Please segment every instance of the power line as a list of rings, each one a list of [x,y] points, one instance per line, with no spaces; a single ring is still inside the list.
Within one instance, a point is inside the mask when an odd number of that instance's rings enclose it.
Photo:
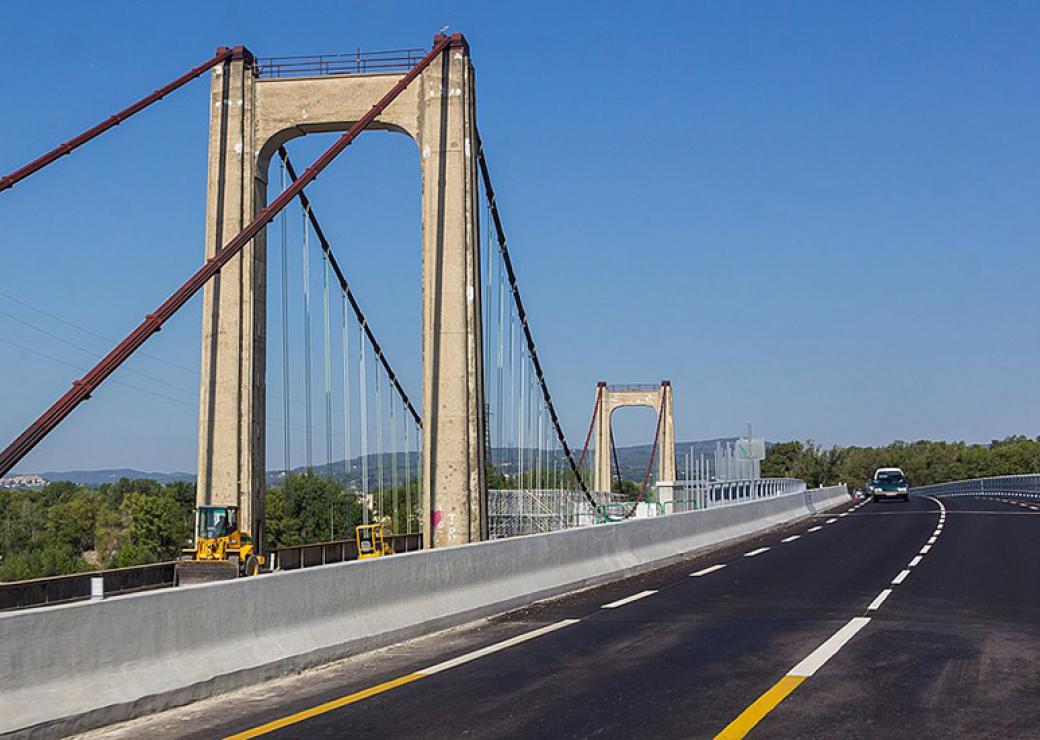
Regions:
[[[74,369],[78,372],[84,372],[87,370],[81,366],[74,364],[5,338],[0,337],[0,341],[17,348],[43,358],[70,368]],[[197,405],[128,383],[113,378],[113,383],[182,405],[197,411]]]
[[[0,315],[3,315],[25,326],[87,354],[97,358],[103,357],[102,355],[89,349],[75,343],[21,318],[0,308]],[[134,374],[153,381],[172,389],[190,396],[195,394],[192,392],[161,379],[136,369],[127,367],[126,370]]]
[[[12,302],[34,311],[62,324],[109,343],[114,343],[116,340],[59,316],[1,291],[0,296]],[[197,370],[180,365],[140,349],[139,354],[178,370],[197,376],[200,374]]]

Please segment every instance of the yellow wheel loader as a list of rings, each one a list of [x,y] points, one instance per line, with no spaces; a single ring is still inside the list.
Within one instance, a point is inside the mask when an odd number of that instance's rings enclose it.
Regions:
[[[256,575],[264,564],[264,556],[259,553],[251,536],[240,528],[238,507],[229,505],[200,506],[196,513],[195,546],[184,550],[182,558],[176,565],[177,583],[182,585]]]

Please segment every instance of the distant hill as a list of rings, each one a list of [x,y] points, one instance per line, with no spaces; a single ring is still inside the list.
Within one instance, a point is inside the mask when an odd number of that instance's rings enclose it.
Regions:
[[[68,481],[78,484],[94,486],[106,483],[113,483],[122,478],[155,480],[161,483],[169,483],[181,481],[195,481],[195,474],[183,472],[151,472],[120,468],[116,469],[57,471],[49,471],[38,474],[49,482],[60,481]]]
[[[651,444],[616,448],[623,477],[628,480],[641,481],[645,473],[651,450]],[[362,457],[357,457],[351,461],[348,474],[344,468],[344,462],[340,460],[329,466],[323,465],[314,465],[314,472],[320,476],[339,481],[347,480],[353,487],[360,488],[362,477]],[[692,452],[696,456],[702,455],[713,460],[717,443],[734,443],[739,437],[727,437],[717,439],[680,442],[676,444],[676,461],[681,470],[686,454]],[[516,448],[497,448],[492,449],[492,459],[497,470],[507,475],[515,474],[518,468]],[[397,460],[399,480],[409,480],[414,477],[417,463],[417,454],[400,452]],[[378,455],[368,455],[368,468],[369,488],[378,484]],[[383,478],[385,485],[390,483],[392,458],[389,454],[383,454]],[[279,485],[284,477],[284,471],[269,470],[267,474],[268,487]],[[568,466],[562,451],[558,456],[559,467],[562,471]],[[302,466],[292,468],[292,473],[301,473],[306,469]],[[581,449],[571,449],[576,459],[580,455]],[[594,451],[590,449],[586,464],[590,462]],[[549,457],[547,464],[551,466],[553,461]],[[527,450],[533,457],[533,451]]]
[[[92,486],[115,482],[122,478],[155,480],[162,483],[195,480],[195,474],[184,472],[147,472],[134,469],[120,468],[95,470],[49,471],[38,474],[48,481],[67,481]],[[641,480],[649,459],[651,444],[616,448],[623,477],[630,480]],[[356,487],[360,487],[362,476],[362,457],[352,459],[346,471],[342,460],[326,465],[314,465],[314,472],[320,476],[342,481],[346,480]],[[681,467],[686,454],[692,451],[695,456],[703,455],[713,459],[717,442],[726,443],[735,442],[736,436],[716,439],[676,443],[677,464]],[[495,448],[491,454],[497,468],[507,474],[516,473],[516,448]],[[417,460],[416,452],[400,452],[396,458],[399,481],[414,478]],[[368,456],[368,474],[370,487],[378,483],[379,456],[372,454]],[[390,483],[393,460],[391,454],[383,453],[383,479],[386,484]],[[275,469],[267,471],[267,486],[280,486],[285,472]],[[305,471],[305,466],[295,466],[291,472],[298,473]],[[559,459],[562,468],[566,463],[561,452]],[[580,448],[572,452],[577,457],[580,453]]]

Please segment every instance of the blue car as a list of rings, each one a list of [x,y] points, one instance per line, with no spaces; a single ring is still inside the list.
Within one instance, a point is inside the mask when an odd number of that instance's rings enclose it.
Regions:
[[[867,492],[875,503],[885,499],[900,499],[906,503],[909,498],[909,482],[902,470],[898,468],[880,468],[875,471],[873,479],[868,483]]]

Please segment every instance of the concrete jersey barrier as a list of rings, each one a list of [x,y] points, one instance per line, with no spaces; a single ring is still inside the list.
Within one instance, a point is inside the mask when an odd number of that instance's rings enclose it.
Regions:
[[[849,500],[845,486],[797,493],[709,510],[471,544],[448,549],[415,552],[368,561],[342,563],[239,580],[0,614],[0,733],[57,734],[96,727],[184,703],[530,603],[536,600],[632,574],[831,508]]]

